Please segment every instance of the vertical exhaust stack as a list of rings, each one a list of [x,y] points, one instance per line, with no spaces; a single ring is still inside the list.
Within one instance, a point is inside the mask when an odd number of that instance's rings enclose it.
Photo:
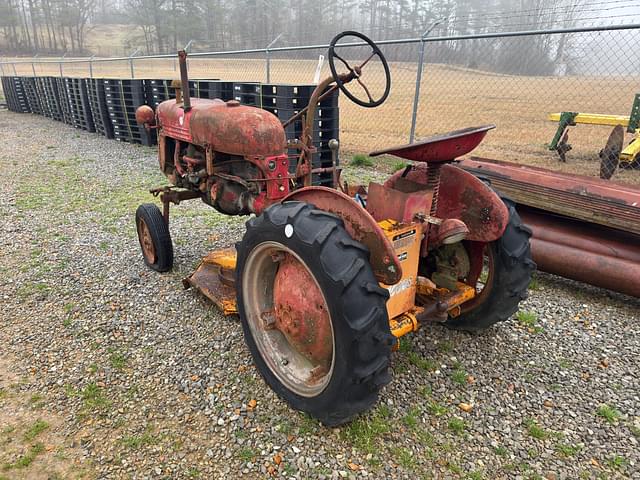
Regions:
[[[186,60],[187,54],[185,50],[181,50],[178,52],[179,60],[181,83],[181,87],[183,99],[183,107],[184,111],[189,111],[191,108],[190,96],[190,92],[187,68],[187,64]]]

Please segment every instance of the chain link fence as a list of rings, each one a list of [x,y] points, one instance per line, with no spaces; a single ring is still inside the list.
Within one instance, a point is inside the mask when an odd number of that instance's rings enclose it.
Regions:
[[[380,47],[389,62],[392,84],[390,96],[382,106],[371,109],[359,107],[342,95],[340,99],[340,137],[342,150],[347,153],[364,152],[410,141],[413,128],[416,141],[430,135],[464,127],[491,123],[497,126],[475,153],[479,155],[592,175],[598,172],[598,154],[609,134],[607,127],[583,125],[573,128],[570,134],[573,147],[568,164],[559,164],[555,153],[547,149],[558,125],[548,120],[548,113],[566,111],[589,113],[629,115],[635,94],[640,93],[640,52],[632,47],[640,42],[640,25],[442,37],[380,42]],[[188,58],[190,78],[265,83],[310,84],[329,75],[326,46],[305,46],[234,52],[196,53]],[[41,59],[8,61],[1,64],[3,75],[57,75],[91,77],[179,78],[176,60],[172,55],[150,57],[123,57],[119,59]],[[384,88],[384,74],[379,62],[365,67],[362,79],[374,94]],[[342,56],[354,65],[366,55],[362,47],[347,47]],[[424,63],[419,62],[424,47]],[[356,95],[366,98],[361,90]]]

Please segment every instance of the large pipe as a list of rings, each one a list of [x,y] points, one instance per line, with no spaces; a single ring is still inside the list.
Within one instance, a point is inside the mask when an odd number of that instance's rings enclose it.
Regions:
[[[540,270],[640,298],[640,236],[630,233],[571,219],[521,205],[518,205],[518,211],[523,221],[532,231],[531,245],[533,258]]]
[[[187,54],[185,50],[181,50],[178,52],[179,60],[180,71],[181,81],[181,87],[183,99],[183,107],[184,111],[188,111],[191,109],[190,96],[190,91],[187,68],[187,61],[186,63]]]

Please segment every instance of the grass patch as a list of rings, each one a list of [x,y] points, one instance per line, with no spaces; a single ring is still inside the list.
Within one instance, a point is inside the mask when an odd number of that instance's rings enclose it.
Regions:
[[[416,467],[417,463],[412,451],[406,448],[400,447],[392,447],[391,452],[394,458],[399,465],[408,470],[412,470]]]
[[[413,351],[409,351],[407,354],[410,363],[415,366],[424,371],[429,372],[437,370],[437,365],[433,360],[424,358],[419,354]]]
[[[391,425],[389,421],[390,413],[387,406],[382,403],[378,408],[368,415],[358,417],[340,432],[344,439],[352,444],[362,452],[372,454],[377,452],[377,441],[382,439],[382,437],[391,431]]]
[[[418,424],[418,418],[421,413],[420,408],[416,406],[410,409],[408,413],[404,416],[402,420],[404,424],[407,428],[412,429],[412,430],[416,428]]]
[[[41,454],[46,449],[42,443],[38,443],[32,446],[27,453],[19,458],[15,463],[3,465],[3,470],[20,469],[29,467],[39,454]]]
[[[131,435],[122,437],[121,441],[122,445],[130,449],[137,449],[147,445],[152,445],[158,443],[158,439],[151,431],[147,431],[140,435]]]
[[[375,164],[374,163],[372,159],[366,155],[362,154],[354,154],[350,162],[350,166],[363,167],[371,167]]]
[[[127,357],[123,354],[119,352],[112,352],[109,358],[110,364],[114,369],[123,370],[127,365]]]
[[[84,408],[91,410],[102,410],[108,408],[111,404],[104,394],[102,388],[92,381],[84,389],[79,392],[74,391],[71,386],[70,395],[79,395],[83,401]]]
[[[317,432],[318,422],[310,416],[306,414],[300,415],[300,424],[298,427],[298,434],[302,436]]]
[[[615,423],[621,418],[621,413],[615,408],[606,404],[601,404],[596,410],[596,415],[604,419],[611,424]]]
[[[451,380],[455,383],[462,386],[466,384],[467,382],[468,375],[466,371],[462,369],[458,368],[451,373]]]
[[[494,448],[494,453],[499,456],[503,457],[507,456],[508,452],[508,451],[505,447],[501,446],[499,446]]]
[[[537,315],[535,312],[527,311],[518,311],[516,315],[519,323],[532,333],[541,333],[544,329],[537,325]]]
[[[462,419],[458,418],[453,418],[449,420],[448,424],[448,428],[458,435],[462,435],[464,432],[466,428],[466,424],[465,423]]]
[[[407,162],[399,161],[395,163],[394,163],[392,167],[392,173],[394,173],[407,167],[408,165],[408,163]]]
[[[431,401],[427,404],[427,408],[429,412],[429,413],[437,417],[442,416],[447,413],[448,409],[444,406],[440,404],[436,401]]]
[[[439,343],[437,349],[442,353],[448,353],[452,351],[454,346],[452,342],[448,340]]]
[[[563,457],[572,457],[581,451],[581,447],[577,445],[571,445],[562,443],[558,443],[555,447],[556,451]]]
[[[524,423],[527,429],[527,433],[532,437],[538,440],[542,440],[546,439],[550,435],[541,427],[540,427],[535,419],[530,418],[526,419]]]
[[[615,454],[613,456],[606,460],[606,464],[611,468],[615,470],[619,470],[623,469],[627,466],[629,462],[626,458],[620,455]]]
[[[244,462],[249,462],[253,460],[256,456],[255,451],[251,448],[246,446],[237,451],[237,458]]]
[[[30,426],[25,433],[23,437],[25,441],[29,442],[33,440],[41,433],[49,428],[49,424],[39,418],[34,424]]]

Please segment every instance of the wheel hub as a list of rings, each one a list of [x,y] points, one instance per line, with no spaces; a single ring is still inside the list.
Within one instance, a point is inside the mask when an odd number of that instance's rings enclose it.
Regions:
[[[148,262],[152,264],[156,262],[156,254],[155,249],[151,235],[147,226],[145,222],[141,219],[138,223],[138,232],[143,253]]]
[[[323,370],[328,370],[333,352],[333,346],[330,319],[323,296],[315,281],[306,268],[295,258],[289,254],[284,254],[284,259],[280,263],[274,282],[274,300],[275,326],[287,339],[292,346],[300,353]]]

